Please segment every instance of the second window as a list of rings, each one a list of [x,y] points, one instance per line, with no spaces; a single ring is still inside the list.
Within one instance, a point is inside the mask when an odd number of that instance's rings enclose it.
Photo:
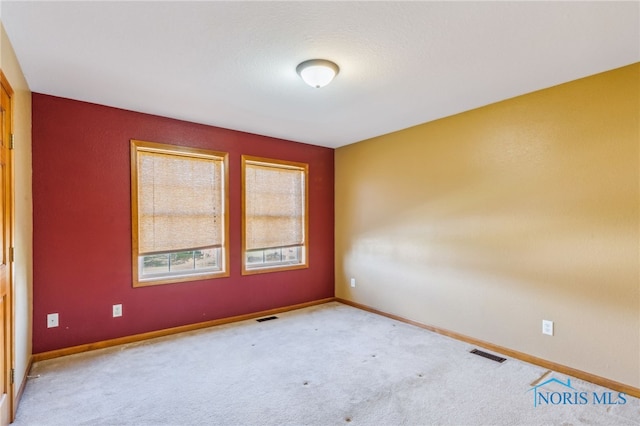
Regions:
[[[306,268],[308,264],[307,242],[308,238],[307,185],[308,164],[247,156],[242,156],[243,185],[243,274],[249,274],[301,268]]]

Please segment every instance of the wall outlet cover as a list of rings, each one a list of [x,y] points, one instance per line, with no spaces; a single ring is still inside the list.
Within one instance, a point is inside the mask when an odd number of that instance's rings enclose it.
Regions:
[[[58,327],[59,325],[59,314],[57,313],[52,313],[47,315],[47,328],[51,328]]]
[[[113,305],[112,312],[113,317],[120,317],[123,315],[122,310],[122,304],[115,304],[117,305]]]

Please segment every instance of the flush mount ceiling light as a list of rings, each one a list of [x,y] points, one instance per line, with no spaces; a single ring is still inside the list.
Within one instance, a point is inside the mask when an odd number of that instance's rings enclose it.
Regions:
[[[333,62],[322,59],[313,59],[302,62],[297,66],[296,71],[305,82],[312,87],[317,88],[323,87],[330,83],[339,71],[339,67]]]

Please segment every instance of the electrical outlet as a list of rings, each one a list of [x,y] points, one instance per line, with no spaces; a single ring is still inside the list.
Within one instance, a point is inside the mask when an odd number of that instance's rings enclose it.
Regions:
[[[356,286],[356,282],[355,278],[351,278],[350,281],[350,286],[353,288],[357,287]]]
[[[554,325],[553,321],[546,320],[542,320],[542,332],[543,334],[553,336],[554,332]]]
[[[122,310],[122,304],[117,304],[112,306],[112,313],[113,317],[120,317],[123,315]]]
[[[59,314],[57,313],[52,313],[47,315],[47,328],[51,328],[60,326],[59,325]]]

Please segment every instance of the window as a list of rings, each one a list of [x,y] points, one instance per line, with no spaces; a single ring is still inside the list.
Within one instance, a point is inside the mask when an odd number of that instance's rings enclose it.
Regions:
[[[228,276],[227,213],[227,154],[212,151],[131,140],[133,281],[134,287]]]
[[[308,164],[282,161],[255,157],[242,156],[243,180],[243,274],[249,274],[303,268],[308,267],[307,238],[307,180]]]

